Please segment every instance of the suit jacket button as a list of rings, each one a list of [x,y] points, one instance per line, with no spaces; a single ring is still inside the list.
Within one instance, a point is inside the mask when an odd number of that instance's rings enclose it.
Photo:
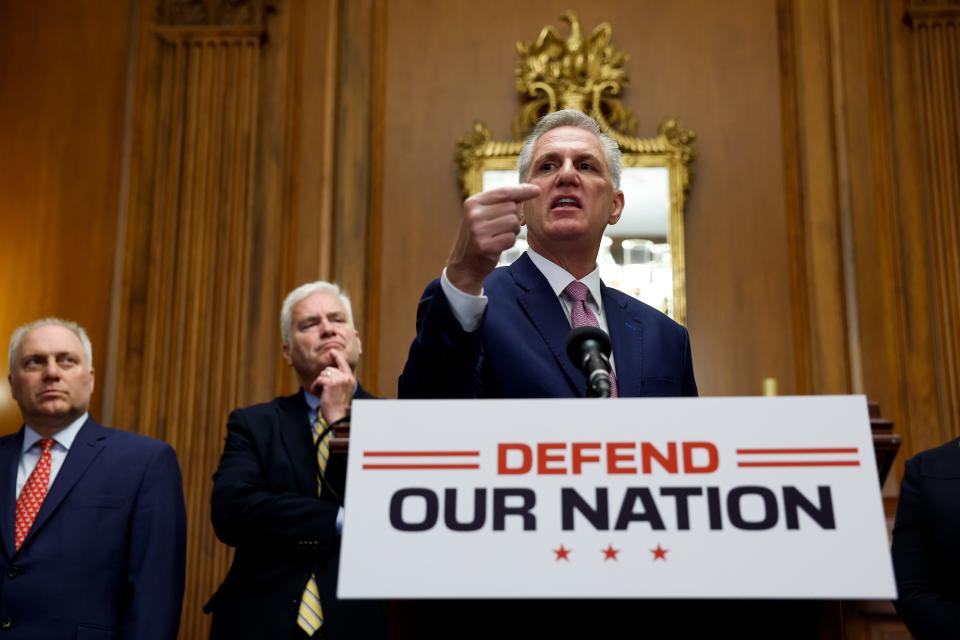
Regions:
[[[20,573],[20,569],[16,566],[10,566],[7,572],[7,577],[11,579],[16,578]]]
[[[13,624],[12,619],[8,618],[6,618],[1,621],[0,622],[0,629],[7,630],[11,628]]]

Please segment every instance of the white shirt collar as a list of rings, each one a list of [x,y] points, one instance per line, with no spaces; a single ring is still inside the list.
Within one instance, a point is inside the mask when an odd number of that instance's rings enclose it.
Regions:
[[[51,437],[55,442],[68,451],[82,426],[87,420],[90,415],[86,412],[69,425],[52,436]],[[25,424],[22,453],[28,451],[36,442],[45,437],[36,432],[31,426]]]
[[[548,259],[540,255],[534,250],[528,247],[526,251],[535,265],[542,273],[558,297],[562,294],[565,288],[576,278],[566,270]],[[599,269],[596,265],[594,271],[579,280],[587,286],[593,298],[593,302],[598,308],[602,307]]]

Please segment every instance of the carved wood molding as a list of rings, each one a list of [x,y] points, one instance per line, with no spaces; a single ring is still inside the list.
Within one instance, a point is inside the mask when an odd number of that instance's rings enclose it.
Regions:
[[[960,126],[960,100],[955,81],[960,77],[960,0],[915,2],[910,4],[905,17],[913,32],[913,46],[916,87],[915,97],[920,123],[921,147],[923,151],[923,172],[926,178],[926,200],[929,258],[932,266],[933,310],[938,331],[940,390],[944,410],[941,440],[960,435],[960,271],[957,260],[957,247],[960,240],[960,158],[957,137]]]
[[[263,27],[264,0],[159,0],[155,7],[156,20],[159,25],[206,25],[219,27],[231,25],[245,25],[255,27]]]
[[[952,22],[955,26],[960,17],[960,0],[909,0],[904,17],[907,24],[912,27],[928,24],[939,24]]]
[[[217,541],[209,524],[210,478],[220,456],[226,412],[245,403],[243,374],[251,331],[248,309],[253,303],[250,263],[257,239],[252,230],[257,136],[261,26],[211,25],[209,17],[236,16],[258,3],[166,2],[167,16],[188,21],[207,11],[203,27],[179,28],[148,20],[142,28],[126,226],[122,244],[123,274],[114,329],[118,334],[113,415],[116,423],[169,442],[179,454],[186,496],[188,523],[188,572],[180,636],[186,638],[205,637],[209,622],[200,609],[226,572],[231,552]],[[224,13],[209,12],[218,5]]]

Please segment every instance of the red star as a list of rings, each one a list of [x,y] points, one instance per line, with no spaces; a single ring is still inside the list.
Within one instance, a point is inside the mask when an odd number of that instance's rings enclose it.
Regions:
[[[611,559],[615,560],[619,559],[616,557],[620,550],[612,547],[611,543],[606,549],[602,549],[602,553],[605,555],[604,560],[606,561]]]
[[[556,554],[556,561],[563,560],[569,561],[568,557],[572,550],[566,548],[561,544],[559,548],[552,551]]]
[[[650,549],[654,556],[653,560],[655,561],[659,559],[666,561],[666,555],[669,550],[662,548],[658,542],[656,549]]]

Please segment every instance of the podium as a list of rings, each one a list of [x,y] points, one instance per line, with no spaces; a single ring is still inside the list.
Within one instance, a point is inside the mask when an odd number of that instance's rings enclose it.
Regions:
[[[522,581],[523,576],[512,572],[509,564],[505,566],[501,584],[504,594],[512,597],[503,599],[497,596],[497,581],[481,571],[476,573],[466,572],[458,577],[444,574],[436,579],[459,582],[456,586],[470,592],[470,581],[488,580],[483,599],[458,596],[452,599],[441,599],[416,595],[404,600],[395,600],[391,605],[393,638],[456,638],[565,637],[614,637],[622,635],[638,635],[646,637],[711,637],[719,633],[728,633],[736,637],[779,638],[843,638],[841,609],[838,598],[818,600],[815,596],[807,595],[800,599],[780,597],[771,590],[772,599],[765,599],[764,584],[740,585],[752,594],[747,597],[724,597],[722,586],[715,586],[727,580],[734,584],[739,576],[728,568],[737,564],[720,562],[720,566],[727,567],[729,575],[722,576],[722,582],[714,572],[705,573],[699,577],[696,572],[687,573],[684,579],[693,582],[698,581],[711,585],[703,591],[713,590],[711,597],[680,597],[675,594],[683,590],[684,584],[664,582],[671,591],[663,592],[670,597],[662,598],[654,593],[648,593],[642,597],[630,597],[622,593],[614,598],[609,597],[611,590],[598,579],[584,583],[577,597],[571,597],[567,589],[563,597],[554,598],[518,595],[511,582]],[[890,423],[879,419],[877,409],[871,409],[869,439],[866,445],[854,448],[867,455],[856,460],[849,457],[839,460],[830,457],[837,451],[847,451],[845,447],[824,447],[819,451],[828,451],[826,459],[822,454],[817,462],[803,463],[793,459],[794,464],[823,465],[827,472],[816,469],[816,478],[826,478],[832,472],[837,478],[851,470],[844,470],[840,465],[857,463],[873,472],[875,467],[881,483],[892,465],[899,443]],[[354,441],[353,446],[360,449],[351,452],[349,483],[354,481],[362,467],[404,467],[404,463],[383,464],[381,454],[395,455],[414,453],[429,453],[424,451],[401,450],[406,439],[384,442],[387,432],[382,431],[362,442]],[[600,540],[604,536],[611,538],[616,544],[611,543],[610,548],[617,546],[629,547],[633,542],[630,525],[622,531],[613,531],[612,517],[606,521],[598,517],[591,521],[595,528],[599,526],[600,533],[596,536],[574,543],[579,553],[587,553],[582,547],[590,546],[582,541]],[[769,462],[747,462],[751,451],[774,451],[769,449],[732,448],[718,443],[717,448],[721,460],[717,473],[723,470],[723,466],[733,467],[735,459],[737,467],[759,467],[764,464],[776,466]],[[432,465],[405,465],[417,469],[401,469],[394,477],[398,480],[380,481],[385,485],[407,485],[423,487],[433,482],[422,469]],[[384,577],[387,583],[392,578],[401,578],[398,584],[408,579],[411,584],[418,578],[418,573],[431,571],[430,545],[418,549],[425,549],[421,564],[406,565],[401,571]],[[345,525],[345,552],[350,545],[351,527],[375,527],[384,523],[376,517],[354,524],[358,521],[350,518],[355,506],[351,501],[353,492],[348,493],[347,518]],[[567,458],[561,462],[555,455],[540,469],[546,471],[564,469],[570,474],[576,461],[573,444],[565,448]],[[684,547],[687,530],[665,532],[676,548],[678,566],[682,565],[682,555],[693,556],[697,550]],[[733,531],[731,537],[750,540],[753,533],[746,531],[751,527],[757,528],[760,521],[755,516],[742,515],[742,531]],[[480,564],[495,563],[502,550],[502,540],[490,535],[490,542],[485,543],[486,554],[491,555]],[[510,449],[501,449],[500,471],[526,469],[523,459],[509,461]],[[648,530],[651,518],[639,518],[639,543],[629,548],[630,553],[642,551],[635,547],[642,547],[647,544]],[[751,487],[757,478],[763,478],[767,471],[761,469],[747,468],[739,472],[752,474],[743,481],[743,486]],[[452,431],[455,435],[461,425],[447,423],[442,429],[434,432],[428,442],[433,442]],[[602,466],[591,458],[596,450],[591,448],[584,454],[585,445],[581,448],[580,463],[585,468],[590,465]],[[374,553],[387,555],[411,553],[409,549],[393,548],[389,544],[380,546]],[[586,432],[571,436],[554,429],[548,433],[557,433],[555,439],[559,441],[566,439],[575,444],[582,435],[590,435]],[[402,429],[405,417],[397,413],[401,407],[397,406],[388,409],[395,421],[394,429]],[[477,446],[479,460],[492,460],[497,456],[482,444]],[[350,583],[350,577],[345,580],[343,570],[351,571],[351,560],[345,557],[341,572],[341,597],[344,597],[344,582]],[[845,494],[839,488],[832,496],[839,514],[845,507],[843,501]],[[422,526],[443,520],[438,517],[429,522],[420,516],[410,516],[408,524]],[[644,408],[646,414],[651,414],[648,410],[657,407],[664,421],[669,414],[664,404],[657,405],[635,405]],[[668,444],[654,437],[650,440],[658,447],[661,455],[670,450]],[[889,559],[886,549],[885,532],[880,532],[884,558],[889,567]],[[873,498],[877,507],[871,514],[871,518],[882,514],[879,504],[879,492]],[[635,565],[642,568],[637,575],[644,579],[654,575],[646,570],[647,565]],[[766,534],[757,531],[756,536],[758,548],[764,544]],[[877,550],[877,532],[873,531],[868,545]],[[442,443],[443,454],[454,453],[449,443],[455,439]],[[636,437],[645,438],[644,425],[636,426]],[[793,443],[795,452],[808,451],[801,447],[803,438]],[[784,524],[783,517],[775,526],[786,531],[792,525]],[[687,433],[677,437],[679,453],[683,441],[688,438]],[[568,414],[579,405],[566,405],[562,414]],[[843,582],[843,575],[829,576],[831,582]],[[728,548],[742,551],[751,547],[734,544]],[[537,495],[545,500],[550,494],[541,487],[537,488],[543,495]],[[837,517],[836,528],[842,528],[845,524],[842,517]],[[806,492],[807,498],[816,495],[803,486],[796,485]],[[763,575],[757,568],[753,567],[743,571]],[[653,467],[650,476],[642,477],[644,481],[651,480],[657,469]],[[881,570],[877,575],[885,575],[892,585],[892,571],[887,575]],[[702,527],[708,534],[706,516],[702,516]],[[780,584],[778,588],[790,593],[791,586]],[[696,470],[697,464],[706,465],[691,458],[692,469]],[[342,443],[346,447],[351,439],[348,432]],[[772,554],[774,564],[781,561],[780,555]],[[684,427],[680,425],[672,425],[679,435]],[[549,535],[560,537],[563,532],[558,529]],[[727,506],[734,505],[730,497],[732,492],[727,494]],[[701,430],[695,438],[704,438],[705,431]],[[514,428],[509,434],[515,436],[520,428]],[[436,584],[438,591],[444,590],[444,584]],[[624,438],[622,429],[619,434],[610,437]],[[531,462],[532,469],[537,467],[541,462]],[[708,402],[708,399],[686,401],[689,402]],[[522,554],[516,562],[523,562],[526,557]],[[585,507],[583,513],[596,514]],[[791,569],[785,567],[784,571],[796,571],[796,566]],[[345,451],[344,447],[338,446],[335,451]],[[548,450],[551,456],[560,450]],[[754,431],[751,437],[756,439],[756,434],[763,432]],[[804,461],[803,454],[793,454]],[[802,421],[798,425],[794,430],[802,429]],[[390,460],[407,460],[401,456]],[[788,466],[790,462],[783,462],[778,466]],[[782,560],[786,565],[789,558],[785,556]],[[413,414],[423,417],[422,412],[418,411]],[[671,469],[669,460],[664,468]],[[358,547],[354,546],[350,552],[355,553]],[[876,487],[876,475],[871,483]],[[584,490],[583,496],[593,495]],[[633,480],[639,484],[640,475]],[[519,436],[509,440],[523,440]],[[682,457],[678,452],[676,457],[679,461]],[[491,528],[489,521],[483,527]],[[624,454],[625,448],[616,452]],[[740,457],[734,458],[733,450]],[[867,465],[867,458],[871,459],[871,464]],[[435,550],[440,554],[440,545]],[[470,518],[460,518],[466,522]],[[801,529],[805,524],[796,526]],[[402,594],[394,597],[406,597]],[[457,562],[455,557],[450,561]],[[467,536],[474,534],[462,533]]]

